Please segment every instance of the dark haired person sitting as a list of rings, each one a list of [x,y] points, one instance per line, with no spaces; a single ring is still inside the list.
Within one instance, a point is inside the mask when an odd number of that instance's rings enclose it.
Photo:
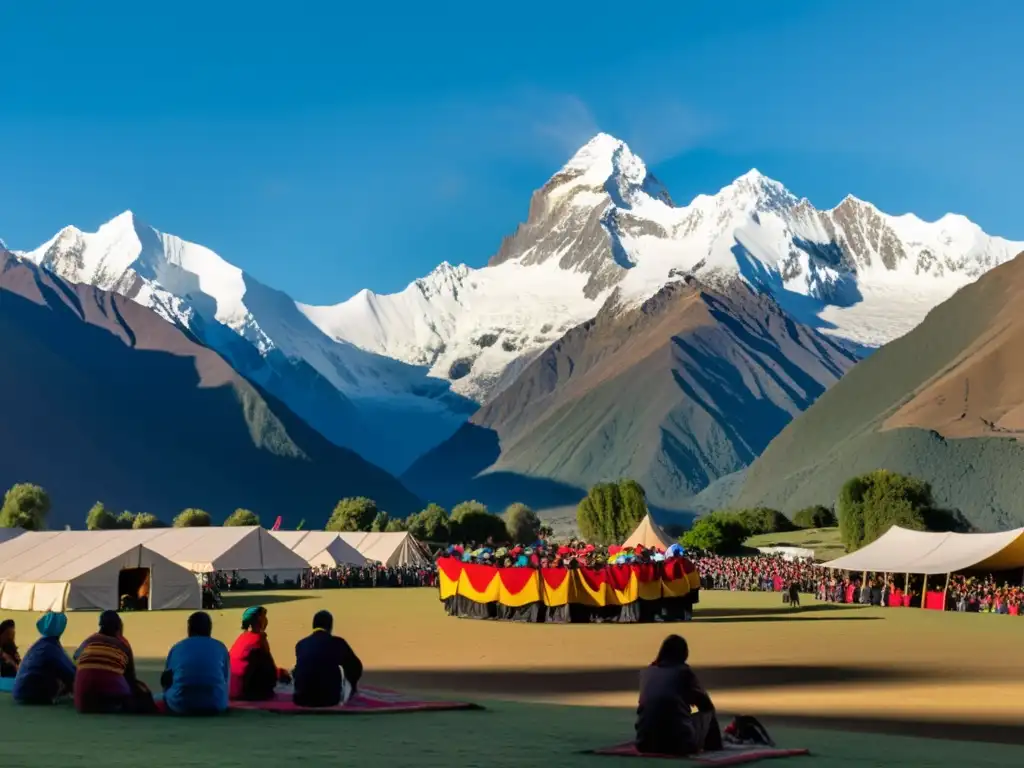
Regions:
[[[0,622],[0,677],[9,678],[16,678],[21,661],[16,642],[16,625],[14,620],[8,619]]]
[[[277,667],[271,652],[266,632],[268,621],[266,608],[256,605],[244,611],[242,619],[242,632],[230,648],[230,669],[229,698],[235,700],[264,701],[273,699],[277,682],[287,683],[292,680],[287,671]]]
[[[123,622],[116,611],[108,610],[101,613],[99,619],[99,631],[85,639],[74,654],[77,667],[74,688],[75,708],[82,713],[150,713],[156,710],[151,694],[146,686],[136,676],[133,653],[130,645],[123,635]]]
[[[688,663],[688,645],[683,637],[671,634],[665,639],[654,662],[642,672],[636,724],[636,745],[640,752],[684,756],[722,748],[722,737],[712,701]]]
[[[330,707],[339,704],[355,693],[363,671],[362,663],[345,640],[332,634],[334,617],[326,610],[317,612],[313,619],[313,631],[311,635],[299,641],[296,646],[296,665],[294,671],[294,687],[293,700],[296,705],[310,707]]]
[[[192,715],[212,715],[226,712],[228,708],[228,686],[230,675],[230,663],[228,651],[224,644],[212,637],[212,621],[209,614],[200,611],[190,615],[187,621],[187,638],[176,643],[171,649],[167,657],[161,683],[165,691],[164,700],[169,711],[175,714]]]

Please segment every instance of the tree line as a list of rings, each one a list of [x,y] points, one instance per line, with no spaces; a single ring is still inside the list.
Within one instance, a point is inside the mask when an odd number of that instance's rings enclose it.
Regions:
[[[420,540],[441,543],[460,542],[531,543],[542,536],[550,536],[552,532],[527,505],[515,503],[506,508],[501,516],[492,514],[484,504],[476,501],[465,501],[455,506],[450,513],[439,505],[431,503],[425,509],[406,518],[393,518],[367,497],[342,498],[336,505],[325,527],[326,531],[347,532],[384,532],[407,531]],[[115,512],[98,500],[87,513],[85,523],[86,530],[119,530],[176,527],[208,527],[214,525],[212,516],[207,511],[197,508],[183,509],[169,524],[151,513]],[[6,492],[0,512],[0,527],[38,531],[45,530],[51,504],[49,494],[38,485],[21,482]],[[225,519],[223,526],[259,526],[261,518],[251,510],[238,508]]]
[[[726,554],[742,551],[746,540],[752,536],[770,533],[784,533],[804,529],[838,526],[841,540],[847,551],[852,552],[874,541],[895,525],[912,530],[970,532],[974,529],[959,510],[943,510],[934,501],[930,485],[922,480],[886,470],[877,470],[850,479],[842,486],[834,508],[817,505],[799,511],[790,519],[777,510],[762,507],[748,510],[719,510],[697,519],[681,539],[683,545],[691,548]]]
[[[390,517],[387,512],[379,509],[375,501],[365,497],[352,497],[339,500],[324,529],[335,532],[384,532],[407,531],[418,540],[436,543],[464,543],[468,542],[504,544],[511,543],[529,544],[541,537],[552,535],[551,528],[543,524],[535,512],[525,504],[515,503],[508,506],[500,516],[490,512],[486,505],[475,500],[460,502],[449,511],[435,503],[430,503],[422,510],[404,519]]]

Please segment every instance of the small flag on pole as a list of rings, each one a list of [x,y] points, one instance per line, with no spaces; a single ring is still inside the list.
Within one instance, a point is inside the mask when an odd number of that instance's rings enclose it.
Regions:
[[[273,531],[279,531],[282,523],[282,517],[278,516],[275,521],[271,529]]]

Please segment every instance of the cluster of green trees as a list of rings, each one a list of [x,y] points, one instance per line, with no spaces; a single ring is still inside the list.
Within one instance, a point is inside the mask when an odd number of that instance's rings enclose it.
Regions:
[[[438,543],[463,542],[484,542],[490,540],[496,543],[531,543],[542,535],[551,535],[550,529],[543,525],[534,511],[524,504],[517,503],[510,505],[500,517],[491,513],[485,505],[477,501],[464,501],[454,507],[450,513],[438,504],[432,503],[422,510],[404,519],[390,517],[387,512],[379,509],[374,501],[365,497],[352,497],[339,501],[325,527],[327,531],[350,532],[380,532],[407,531],[420,540]]]
[[[973,528],[959,511],[939,509],[934,503],[930,485],[918,479],[886,470],[878,470],[851,479],[845,483],[840,492],[838,504],[838,521],[842,542],[849,552],[873,542],[894,525],[913,530],[969,532]]]
[[[597,484],[589,490],[587,496],[579,502],[577,509],[577,523],[581,536],[588,541],[600,544],[618,544],[628,537],[647,514],[648,510],[645,491],[641,485],[632,479],[623,479],[617,482]]]
[[[50,495],[40,486],[28,482],[15,485],[5,493],[0,512],[0,528],[20,528],[31,531],[45,530],[48,515],[51,509]],[[168,527],[168,524],[153,514],[144,512],[135,513],[127,511],[116,513],[98,500],[87,513],[85,521],[87,530],[117,530],[159,528]],[[174,527],[200,527],[213,525],[211,514],[201,509],[189,508],[179,513],[170,524]],[[259,517],[250,510],[237,509],[224,521],[223,526],[251,526],[260,524]]]
[[[789,532],[799,529],[833,527],[838,525],[842,542],[848,551],[853,551],[874,541],[894,525],[916,530],[969,532],[972,528],[960,512],[939,509],[934,504],[929,484],[917,479],[886,470],[878,470],[849,479],[841,489],[835,511],[820,505],[801,510],[789,519],[779,511],[765,508],[733,511],[727,510],[717,511],[696,520],[691,528],[679,539],[684,546],[719,553],[734,553],[742,550],[744,541],[752,536],[768,533]]]
[[[751,536],[770,533],[795,531],[798,527],[823,527],[818,525],[799,526],[778,510],[762,507],[744,510],[723,510],[714,512],[696,520],[691,529],[682,536],[680,540],[685,547],[720,553],[733,553],[742,549],[744,541]],[[816,518],[827,523],[822,515],[816,515],[810,510],[802,510],[798,515],[803,520],[808,521]],[[812,508],[816,510],[821,510],[830,515],[830,510],[823,508]]]

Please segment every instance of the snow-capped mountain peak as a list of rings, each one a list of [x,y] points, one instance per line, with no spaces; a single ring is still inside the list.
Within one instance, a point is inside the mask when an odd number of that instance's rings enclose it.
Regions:
[[[620,139],[601,133],[585,145],[532,196],[526,220],[500,246],[485,268],[443,263],[396,294],[379,294],[366,290],[333,306],[307,306],[257,281],[209,249],[154,230],[128,211],[89,234],[69,227],[26,256],[66,278],[116,291],[190,328],[250,378],[268,388],[329,437],[394,470],[449,434],[480,404],[500,392],[533,359],[572,328],[595,317],[613,299],[625,308],[637,306],[671,282],[693,275],[707,283],[742,280],[768,295],[800,321],[852,343],[875,346],[906,332],[959,287],[1024,250],[1024,245],[989,236],[966,218],[950,214],[930,223],[911,215],[890,216],[851,195],[829,210],[820,210],[754,168],[717,191],[678,207],[641,159]],[[352,404],[361,415],[373,413],[383,451],[371,450]]]

